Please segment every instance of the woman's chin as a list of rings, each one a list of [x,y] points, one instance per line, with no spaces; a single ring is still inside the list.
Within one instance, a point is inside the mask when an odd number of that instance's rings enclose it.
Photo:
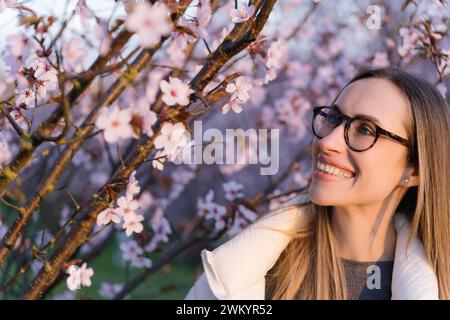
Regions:
[[[330,206],[335,204],[336,202],[334,198],[330,196],[329,191],[328,193],[324,193],[317,190],[316,191],[312,185],[308,190],[309,199],[314,203],[317,205],[324,206]]]

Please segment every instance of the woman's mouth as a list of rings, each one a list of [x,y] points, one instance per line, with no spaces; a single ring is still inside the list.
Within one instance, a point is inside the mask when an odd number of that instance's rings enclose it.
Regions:
[[[324,180],[328,180],[333,181],[353,178],[356,175],[352,173],[333,166],[326,164],[320,161],[316,161],[316,168],[314,171],[314,177]]]

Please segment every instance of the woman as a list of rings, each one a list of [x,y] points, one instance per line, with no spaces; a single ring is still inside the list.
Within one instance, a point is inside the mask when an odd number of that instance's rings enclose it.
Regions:
[[[450,299],[450,293],[450,153],[450,113],[444,99],[431,84],[398,69],[386,68],[363,71],[349,82],[330,106],[315,107],[312,128],[315,136],[313,142],[313,157],[314,173],[306,192],[290,201],[287,206],[270,213],[253,224],[234,238],[212,251],[202,250],[202,260],[205,271],[188,293],[187,299]]]

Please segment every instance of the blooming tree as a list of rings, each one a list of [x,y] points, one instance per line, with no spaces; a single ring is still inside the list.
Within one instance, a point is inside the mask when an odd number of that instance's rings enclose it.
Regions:
[[[304,188],[310,179],[310,116],[313,104],[328,104],[357,70],[367,67],[397,66],[424,74],[446,96],[450,77],[449,5],[444,1],[379,1],[375,8],[355,0],[336,5],[334,1],[291,0],[201,0],[121,1],[109,2],[108,15],[100,15],[90,2],[79,0],[68,5],[65,13],[47,12],[31,1],[0,1],[0,14],[15,13],[18,24],[2,45],[4,73],[0,79],[0,274],[0,293],[4,298],[44,299],[74,299],[88,287],[96,287],[100,298],[128,298],[140,284],[179,256],[207,243],[214,244],[236,235],[261,216]],[[277,174],[267,177],[257,174],[252,164],[237,162],[200,163],[193,160],[198,155],[230,141],[198,141],[192,135],[195,121],[201,121],[203,126],[221,131],[231,127],[279,130],[282,156]],[[96,280],[95,260],[112,248],[125,277]],[[237,144],[235,154],[251,157],[259,152],[251,143]],[[195,154],[190,163],[183,162],[191,151]]]

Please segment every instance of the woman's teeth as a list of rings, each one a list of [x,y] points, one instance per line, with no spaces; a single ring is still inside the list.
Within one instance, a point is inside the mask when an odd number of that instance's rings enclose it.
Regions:
[[[317,161],[317,163],[316,167],[320,170],[333,175],[346,177],[349,178],[353,177],[353,174],[350,173],[337,168],[327,164],[325,164],[319,161]]]

